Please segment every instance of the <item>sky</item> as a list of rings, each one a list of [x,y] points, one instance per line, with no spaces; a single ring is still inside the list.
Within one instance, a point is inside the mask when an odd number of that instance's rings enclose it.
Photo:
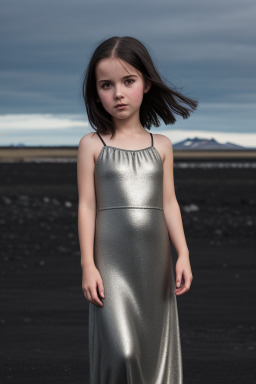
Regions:
[[[122,2],[118,1],[58,0],[12,0],[1,6],[0,41],[1,56],[0,63],[0,146],[24,144],[29,145],[68,145],[77,146],[82,136],[94,131],[88,122],[82,95],[82,86],[83,74],[93,52],[102,41],[112,36],[132,36],[140,40],[147,48],[161,77],[166,83],[171,82],[185,95],[198,101],[198,109],[187,119],[177,116],[176,124],[167,126],[162,122],[161,127],[152,127],[151,132],[165,134],[175,143],[184,139],[196,137],[213,138],[222,143],[228,141],[248,147],[256,147],[256,81],[255,77],[256,59],[255,41],[256,3],[252,0],[230,0],[209,2],[202,0],[153,1],[149,0]]]

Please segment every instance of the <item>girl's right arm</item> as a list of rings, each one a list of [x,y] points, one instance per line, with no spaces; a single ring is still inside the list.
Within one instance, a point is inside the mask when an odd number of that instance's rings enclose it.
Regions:
[[[95,230],[96,208],[96,202],[94,182],[94,169],[95,165],[94,158],[94,149],[93,140],[91,134],[87,134],[80,139],[77,158],[77,172],[78,194],[79,203],[78,204],[78,232],[81,256],[81,266],[83,273],[82,288],[86,298],[93,303],[102,306],[104,305],[98,296],[97,287],[101,296],[104,297],[104,291],[103,282],[99,272],[94,263],[94,240]]]

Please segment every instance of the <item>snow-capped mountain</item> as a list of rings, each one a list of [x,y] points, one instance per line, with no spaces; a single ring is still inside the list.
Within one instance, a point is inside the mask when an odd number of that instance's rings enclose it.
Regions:
[[[184,140],[177,143],[173,144],[173,148],[177,150],[218,150],[218,149],[222,150],[243,149],[247,149],[247,148],[233,143],[227,142],[223,144],[216,141],[214,138],[210,139],[200,138],[197,137],[193,138],[188,138]]]

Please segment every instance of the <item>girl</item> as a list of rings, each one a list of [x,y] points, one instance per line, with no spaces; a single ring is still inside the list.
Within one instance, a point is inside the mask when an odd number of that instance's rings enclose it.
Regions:
[[[89,121],[97,133],[89,133],[81,138],[78,151],[77,168],[79,201],[78,216],[78,230],[81,254],[82,286],[85,297],[89,302],[89,338],[90,384],[181,384],[183,379],[181,347],[176,295],[181,295],[190,289],[192,278],[188,249],[185,238],[179,206],[175,194],[173,175],[173,150],[171,141],[165,135],[148,133],[152,125],[159,127],[159,115],[166,125],[176,122],[173,112],[185,118],[197,107],[197,103],[165,85],[156,70],[147,49],[140,41],[131,37],[112,37],[101,43],[93,54],[85,74],[83,85],[83,94]],[[176,283],[174,279],[170,240],[174,244],[178,257],[176,265]],[[191,107],[190,111],[178,100]]]

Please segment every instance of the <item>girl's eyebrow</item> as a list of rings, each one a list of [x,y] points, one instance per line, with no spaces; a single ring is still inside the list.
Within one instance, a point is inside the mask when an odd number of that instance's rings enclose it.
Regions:
[[[138,77],[135,75],[127,75],[129,76],[124,76],[123,79],[125,79],[131,77]],[[99,80],[98,83],[103,82],[109,82],[112,80]]]

